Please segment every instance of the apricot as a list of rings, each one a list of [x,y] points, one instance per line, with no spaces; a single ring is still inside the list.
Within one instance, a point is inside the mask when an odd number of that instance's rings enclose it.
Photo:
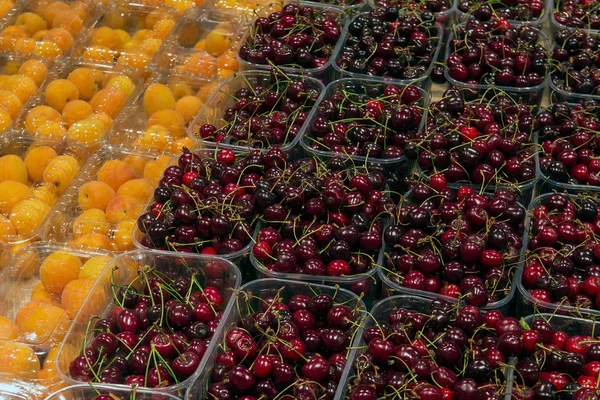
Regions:
[[[159,83],[155,83],[148,86],[143,97],[143,106],[147,116],[150,116],[158,111],[168,109],[173,109],[175,105],[175,99],[169,87]]]
[[[144,157],[134,155],[124,156],[123,161],[133,168],[134,171],[136,176],[142,176],[143,174],[144,169],[148,161],[148,159]]]
[[[56,306],[60,306],[60,305],[53,296],[49,293],[45,287],[42,282],[36,284],[32,290],[30,300],[32,301],[47,302],[51,304]]]
[[[4,89],[14,94],[19,99],[22,104],[26,102],[37,90],[37,86],[34,81],[30,78],[26,76],[22,75],[12,75],[7,78],[2,85]]]
[[[186,124],[192,121],[195,116],[199,113],[201,109],[204,104],[199,98],[195,96],[189,95],[181,98],[176,102],[175,106],[175,110],[183,117]]]
[[[9,180],[19,182],[23,184],[27,184],[28,180],[28,176],[27,169],[25,163],[21,158],[16,155],[12,154],[8,154],[0,157],[0,182]]]
[[[183,152],[184,149],[190,149],[194,148],[195,144],[193,140],[189,137],[186,136],[175,140],[172,145],[171,152],[177,154]]]
[[[177,111],[168,109],[158,111],[151,115],[147,122],[148,127],[155,125],[160,125],[168,129],[172,137],[179,138],[185,134],[185,120],[183,116]]]
[[[13,120],[10,115],[6,110],[2,109],[0,109],[0,133],[4,133],[12,124]]]
[[[17,95],[9,91],[5,90],[0,90],[0,109],[4,109],[10,116],[14,120],[18,115],[23,105],[21,101]]]
[[[10,319],[4,316],[0,316],[0,346],[8,341],[12,341],[18,339],[20,335],[20,331],[17,325]]]
[[[70,32],[73,37],[75,37],[79,34],[83,27],[83,21],[80,15],[74,10],[66,10],[64,11],[58,11],[52,22],[52,28],[65,28]]]
[[[132,237],[133,231],[137,221],[132,219],[129,219],[119,222],[113,234],[112,240],[114,251],[125,251],[130,250],[134,248]]]
[[[136,179],[130,180],[121,185],[117,191],[117,195],[122,196],[130,196],[135,198],[141,201],[147,201],[152,194],[154,189],[151,183],[147,179],[143,178]]]
[[[111,271],[104,271],[105,268],[111,260],[112,258],[108,256],[95,256],[88,259],[83,265],[80,271],[79,275],[79,279],[87,279],[93,281],[98,279],[103,283],[111,283]]]
[[[107,235],[110,229],[110,224],[107,222],[105,212],[100,209],[89,209],[80,214],[74,221],[73,226],[73,235],[76,239],[88,234],[93,233]]]
[[[161,125],[153,125],[146,129],[146,130],[139,140],[141,146],[147,149],[164,150],[168,148],[171,144],[173,139],[168,129]]]
[[[60,49],[62,53],[66,53],[70,49],[74,42],[74,38],[67,28],[60,27],[51,29],[43,36],[43,40],[53,42]]]
[[[111,48],[115,48],[121,46],[121,40],[119,34],[112,28],[106,26],[102,26],[97,28],[92,37],[92,43],[96,45],[105,46]]]
[[[129,51],[122,53],[117,61],[116,65],[122,67],[126,66],[132,68],[136,72],[143,77],[147,77],[144,71],[152,59],[152,56],[147,54],[140,50],[129,50]]]
[[[106,133],[106,129],[102,121],[94,118],[86,118],[72,124],[67,131],[66,136],[71,139],[76,140],[82,143],[86,146],[91,146],[100,142]]]
[[[79,99],[79,91],[76,85],[68,79],[58,79],[49,83],[45,91],[45,100],[48,105],[61,113],[68,102]]]
[[[79,257],[64,251],[57,251],[48,255],[41,264],[39,272],[41,281],[46,289],[52,296],[59,297],[68,283],[78,278],[82,264]]]
[[[120,87],[112,86],[99,90],[90,101],[90,105],[94,108],[95,111],[100,111],[105,113],[114,119],[126,103],[128,96]]]
[[[43,172],[47,166],[57,155],[56,151],[51,146],[38,146],[29,150],[26,155],[24,161],[30,181],[34,181],[41,180],[43,176]]]
[[[0,237],[16,236],[16,231],[13,225],[9,219],[3,215],[0,214]]]
[[[106,208],[106,217],[108,222],[113,223],[118,223],[131,217],[134,212],[134,206],[138,203],[137,199],[131,196],[120,196],[118,195],[111,200],[108,204]]]
[[[37,136],[57,140],[63,139],[66,136],[67,132],[66,128],[60,123],[49,121],[44,123],[34,132]]]
[[[177,81],[169,84],[169,88],[171,91],[173,95],[175,100],[177,101],[184,97],[192,95],[193,92],[192,89],[188,83],[184,81]]]
[[[71,6],[61,1],[57,1],[47,5],[43,11],[43,15],[45,16],[46,24],[48,26],[52,26],[53,21],[57,14],[61,11],[67,11],[71,9]]]
[[[120,89],[128,96],[132,94],[136,87],[136,86],[132,79],[125,75],[120,75],[118,76],[114,76],[110,78],[106,85],[108,87],[116,87]]]
[[[89,69],[91,68],[80,67],[72,71],[68,76],[68,80],[74,84],[77,88],[79,93],[79,97],[83,100],[89,101],[99,90],[103,75],[101,71]]]
[[[35,352],[31,347],[26,344],[17,342],[7,342],[0,347],[0,373],[7,373],[22,379],[33,379],[40,369],[40,361]]]
[[[99,233],[90,233],[80,236],[69,243],[75,246],[80,246],[92,248],[99,248],[109,250],[111,250],[111,244],[109,239],[106,235]]]
[[[27,114],[25,122],[25,127],[30,133],[34,133],[38,131],[38,128],[47,122],[53,122],[58,123],[62,122],[62,116],[58,111],[51,107],[44,105],[40,105],[31,109]]]
[[[148,162],[144,168],[143,177],[149,181],[153,186],[157,185],[161,177],[164,170],[166,169],[170,159],[167,155],[162,155],[154,160]]]
[[[78,202],[79,206],[82,210],[99,209],[104,210],[108,204],[116,195],[114,190],[106,183],[99,181],[91,181],[83,184],[79,189]]]
[[[79,163],[72,155],[62,155],[56,157],[48,164],[43,173],[43,180],[53,185],[58,193],[62,193],[66,187],[71,181],[79,170]]]
[[[83,100],[75,100],[68,103],[64,108],[62,112],[63,120],[66,124],[68,128],[76,122],[90,117],[94,112],[93,108],[90,104]]]
[[[62,52],[58,44],[48,40],[42,40],[34,43],[36,44],[30,54],[32,54],[46,60],[53,60],[61,56]]]
[[[57,198],[57,194],[55,188],[50,183],[44,182],[40,182],[40,183],[30,188],[28,195],[30,197],[37,198],[49,206],[52,206],[56,202]]]
[[[136,178],[135,172],[133,168],[125,162],[120,160],[107,160],[100,169],[97,174],[97,179],[109,185],[113,190],[117,191],[122,184],[132,179]]]
[[[0,211],[6,214],[8,214],[16,204],[25,199],[26,199],[29,192],[29,187],[19,182],[8,180],[10,181],[6,181],[0,182]]]
[[[36,344],[46,344],[47,348],[58,343],[63,339],[69,326],[70,321],[67,315],[63,309],[46,302],[29,302],[17,312],[16,322],[21,331],[23,337],[26,342]]]
[[[39,199],[35,198],[31,199],[26,199],[15,204],[10,213],[10,221],[15,228],[17,234],[23,236],[32,234],[35,230],[39,228],[50,210],[50,207]]]
[[[38,15],[32,12],[25,12],[18,16],[15,22],[15,26],[23,26],[25,31],[27,35],[31,36],[39,31],[47,28],[45,21]]]
[[[96,120],[100,121],[104,127],[105,131],[109,129],[112,125],[114,121],[110,116],[103,112],[95,111],[91,116],[90,118]]]
[[[96,308],[100,307],[99,300],[104,297],[102,291],[97,288],[93,290],[94,282],[93,280],[85,279],[75,279],[67,284],[62,293],[61,298],[61,306],[66,312],[71,319],[75,318],[79,310],[83,308],[87,296],[90,295],[90,302],[86,305],[94,307],[89,307],[83,312],[88,312],[90,308]]]

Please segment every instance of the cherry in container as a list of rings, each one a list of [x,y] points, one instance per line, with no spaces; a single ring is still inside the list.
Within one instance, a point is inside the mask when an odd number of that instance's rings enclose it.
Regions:
[[[556,0],[554,9],[551,18],[551,27],[553,31],[567,28],[576,29],[584,29],[590,31],[598,31],[600,28],[600,15],[594,1],[584,0]]]
[[[424,19],[428,20],[432,18],[426,13],[431,13],[437,22],[446,27],[451,26],[454,20],[455,2],[454,0],[419,0],[408,3],[403,1],[395,0],[372,0],[368,3],[374,8],[385,8],[389,6],[394,6],[406,11],[420,12],[424,14]]]
[[[457,0],[456,9],[459,21],[464,21],[467,19],[474,19],[484,22],[496,17],[507,23],[514,25],[527,25],[541,27],[547,19],[552,10],[552,1],[546,0]]]
[[[96,400],[177,400],[179,397],[169,394],[141,388],[116,388],[109,385],[94,384],[92,388],[89,384],[79,384],[62,388],[53,393],[45,399],[50,400],[83,399]]]

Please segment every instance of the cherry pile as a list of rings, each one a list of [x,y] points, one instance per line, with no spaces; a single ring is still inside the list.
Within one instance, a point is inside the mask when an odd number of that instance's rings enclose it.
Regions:
[[[557,0],[555,4],[556,11],[554,13],[554,19],[561,25],[575,28],[600,29],[600,15],[596,0]]]
[[[593,186],[600,186],[600,178],[598,174],[600,170],[600,142],[596,133],[600,130],[599,108],[595,101],[587,101],[583,104],[573,106],[563,103],[556,103],[539,113],[536,117],[539,141],[543,151],[539,158],[540,168],[544,174],[555,181],[573,184],[585,184]]]
[[[488,21],[494,17],[505,20],[513,20],[521,22],[534,21],[541,19],[545,13],[550,11],[545,9],[544,0],[459,0],[457,7],[459,11],[470,14],[474,18],[480,21]]]
[[[589,34],[582,30],[571,31],[567,29],[557,30],[554,36],[554,47],[552,57],[555,65],[551,74],[551,78],[554,85],[559,89],[568,93],[600,95],[600,57],[597,56],[600,52],[600,44],[598,36]]]
[[[414,86],[401,87],[390,85],[365,85],[347,82],[337,86],[334,92],[327,98],[322,99],[318,106],[316,117],[311,123],[309,132],[302,139],[313,149],[374,158],[397,159],[403,156],[405,142],[414,140],[420,127],[424,111],[425,100],[419,89]]]
[[[597,235],[600,231],[600,219],[598,215],[599,201],[584,195],[571,197],[565,194],[555,193],[541,197],[536,201],[537,205],[530,212],[529,240],[521,280],[522,286],[528,291],[534,302],[555,303],[556,305],[600,309],[600,246]]]
[[[435,19],[439,24],[446,25],[450,20],[450,11],[453,5],[453,0],[418,0],[409,2],[398,0],[375,0],[375,5],[380,8],[385,8],[391,6],[395,6],[400,8],[402,12],[407,12],[422,13],[422,20],[430,20]],[[430,12],[433,15],[429,15]]]
[[[264,87],[259,84],[253,85],[246,79],[246,87],[239,88],[233,93],[218,93],[224,96],[231,96],[230,107],[224,108],[223,115],[219,115],[220,119],[213,125],[212,121],[201,125],[197,129],[196,136],[206,141],[219,143],[225,141],[232,144],[257,148],[266,148],[276,145],[285,145],[291,143],[299,133],[301,128],[305,122],[312,107],[320,96],[319,90],[314,88],[302,78],[291,76],[283,76],[277,71],[272,71]]]
[[[268,65],[273,64],[278,66],[310,68],[320,68],[326,65],[333,53],[334,48],[341,35],[340,14],[332,9],[325,9],[301,6],[297,3],[293,2],[282,7],[281,11],[274,11],[266,17],[261,17],[256,20],[245,43],[240,47],[239,54],[240,58],[254,64]]]
[[[470,182],[485,187],[489,185],[498,185],[512,188],[535,180],[535,160],[536,146],[531,137],[536,121],[532,107],[517,103],[505,95],[499,94],[495,97],[495,101],[480,99],[465,102],[459,90],[448,89],[441,100],[430,105],[423,136],[416,146],[407,146],[405,150],[407,157],[417,157],[419,167],[433,178],[450,182]]]
[[[362,310],[358,299],[338,303],[337,295],[311,293],[308,289],[285,298],[281,293],[285,287],[274,295],[256,294],[241,291],[237,298],[240,317],[226,332],[210,376],[207,397],[217,399],[279,399],[286,400],[333,399],[357,329],[362,322]]]
[[[264,197],[257,188],[258,182],[265,177],[279,176],[279,166],[285,164],[287,155],[276,147],[263,154],[257,149],[244,156],[238,156],[230,149],[214,150],[198,154],[186,151],[178,159],[178,164],[167,167],[154,193],[154,202],[147,213],[140,216],[137,223],[138,228],[144,235],[140,242],[143,246],[156,249],[183,252],[196,252],[204,254],[230,254],[242,250],[251,240],[256,215],[265,203]]]
[[[419,19],[424,16],[411,13],[401,13],[399,8],[395,6],[374,9],[367,14],[359,15],[349,24],[348,29],[349,34],[341,50],[336,62],[339,69],[353,73],[387,77],[397,79],[412,80],[424,77],[426,72],[433,61],[433,56],[440,42],[440,32],[431,13],[429,20]]]
[[[498,311],[491,311],[482,315],[477,307],[467,306],[459,310],[456,306],[440,300],[435,300],[427,306],[425,312],[396,307],[389,303],[384,305],[390,308],[381,310],[364,331],[359,354],[353,363],[354,373],[348,382],[349,395],[345,398],[365,400],[417,398],[426,400],[441,399],[470,399],[502,400],[506,392],[505,367],[510,357],[521,353],[523,346],[519,322],[515,318],[505,317]]]
[[[449,44],[450,53],[447,57],[446,62],[449,76],[458,81],[470,84],[481,84],[520,88],[538,86],[544,82],[549,57],[543,43],[545,39],[540,31],[530,26],[513,27],[500,20],[493,20],[486,22],[482,22],[475,20],[469,20],[466,24],[456,27],[453,38]]]
[[[600,371],[600,340],[593,336],[593,321],[587,324],[563,319],[555,316],[546,321],[540,316],[533,320],[522,333],[521,339],[523,351],[515,368],[516,383],[513,387],[513,398],[520,399],[567,399],[571,400],[592,399],[598,399],[597,382]],[[565,330],[571,331],[569,335]]]
[[[288,273],[336,277],[363,274],[372,269],[382,246],[383,217],[393,211],[394,201],[385,193],[386,175],[371,165],[368,169],[353,167],[348,163],[340,162],[338,158],[331,158],[326,166],[314,159],[302,159],[292,164],[289,172],[272,185],[271,200],[263,209],[262,229],[258,233],[252,252],[253,259],[261,266],[277,273]],[[353,283],[351,290],[358,294],[371,292],[372,281],[368,278]]]
[[[148,387],[166,387],[182,382],[195,373],[222,316],[225,301],[224,297],[223,264],[219,261],[212,261],[201,271],[194,267],[188,267],[184,261],[181,265],[159,270],[146,266],[137,271],[139,275],[130,286],[115,287],[114,307],[106,318],[93,320],[88,325],[81,354],[69,363],[69,376],[78,381],[133,385]],[[217,286],[210,286],[211,281]]]
[[[464,300],[467,304],[482,307],[506,298],[511,289],[512,277],[520,255],[526,210],[518,203],[514,194],[506,190],[499,189],[491,196],[482,195],[467,187],[461,187],[457,192],[447,188],[433,189],[419,182],[411,189],[409,198],[401,200],[396,212],[396,220],[384,230],[386,250],[383,268],[389,280],[402,287],[427,293],[436,293]]]

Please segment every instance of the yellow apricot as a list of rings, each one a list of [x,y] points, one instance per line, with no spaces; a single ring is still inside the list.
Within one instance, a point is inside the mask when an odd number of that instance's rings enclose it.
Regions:
[[[161,125],[153,125],[146,129],[143,135],[140,139],[140,145],[146,149],[163,150],[167,149],[171,144],[173,140],[172,136],[167,128]]]
[[[105,210],[108,204],[116,195],[114,190],[106,183],[99,181],[91,181],[83,184],[79,189],[78,202],[79,206],[82,210],[97,209]]]
[[[125,75],[120,75],[114,76],[107,82],[107,87],[116,87],[120,89],[128,96],[132,94],[135,89],[136,85],[131,78]]]
[[[185,133],[185,119],[178,111],[169,109],[165,109],[156,112],[150,116],[147,122],[148,127],[155,125],[160,125],[168,129],[172,137],[177,138],[182,137]]]
[[[4,83],[3,88],[8,91],[16,95],[23,104],[37,91],[37,87],[34,81],[30,78],[26,76],[22,75],[13,75],[8,78]]]
[[[16,232],[15,228],[12,223],[8,218],[1,214],[0,215],[0,237],[16,236]]]
[[[35,198],[33,199],[27,199],[19,202],[12,208],[9,219],[15,228],[17,235],[28,235],[32,233],[41,226],[41,225],[49,211],[50,207],[40,200]]]
[[[111,223],[118,223],[127,219],[131,219],[134,212],[134,207],[139,201],[133,197],[129,196],[116,196],[109,202],[106,208],[106,213],[107,221]]]
[[[92,118],[88,118],[76,122],[72,125],[71,125],[67,131],[67,137],[80,142],[87,146],[91,146],[96,144],[101,141],[106,131],[104,124],[100,120]]]
[[[22,183],[14,181],[9,180],[0,182],[0,212],[8,214],[15,205],[16,204],[25,199],[26,199],[29,192],[29,187]]]
[[[13,93],[6,90],[0,90],[0,109],[3,109],[8,112],[8,113],[13,120],[17,117],[22,107],[22,103],[18,96]]]
[[[62,155],[56,157],[48,164],[43,173],[43,180],[53,185],[58,193],[62,193],[66,187],[68,185],[79,170],[79,163],[72,155]]]
[[[170,159],[167,155],[162,155],[154,160],[149,161],[144,169],[143,176],[146,179],[153,185],[156,185],[160,179],[164,170],[166,169]]]
[[[178,112],[183,116],[185,123],[189,123],[200,111],[204,104],[199,98],[195,96],[189,95],[181,98],[176,102],[175,109]]]
[[[114,119],[124,106],[127,100],[128,96],[120,87],[112,86],[99,90],[90,101],[90,105],[94,108],[95,111],[100,111],[105,113]]]
[[[92,233],[107,235],[110,229],[110,225],[106,220],[106,216],[104,211],[99,209],[89,209],[80,214],[75,220],[73,224],[73,235],[75,239],[79,238],[85,235]]]
[[[40,126],[47,122],[53,122],[60,123],[62,120],[62,116],[58,111],[51,107],[45,105],[41,105],[33,108],[28,112],[26,118],[25,122],[25,126],[29,132],[34,133],[37,131]]]
[[[154,189],[150,181],[144,178],[139,178],[130,180],[122,184],[119,188],[116,194],[120,196],[130,196],[135,198],[141,201],[145,202],[149,199],[152,194]]]
[[[106,235],[99,233],[89,233],[81,236],[69,242],[71,244],[75,246],[80,246],[92,248],[99,248],[109,250],[111,250],[111,244],[109,239]]]
[[[13,154],[7,154],[7,155],[0,157],[0,182],[10,180],[22,183],[27,185],[28,179],[27,169],[24,161],[19,157]]]
[[[57,154],[53,147],[47,146],[36,146],[38,147],[30,148],[26,155],[24,160],[30,181],[36,181],[42,179],[43,173],[46,167]]]
[[[0,134],[5,132],[4,131],[6,130],[11,126],[13,121],[10,115],[6,110],[2,109],[0,109]]]
[[[147,87],[143,96],[143,106],[147,116],[150,116],[158,111],[168,109],[173,109],[175,105],[175,99],[169,87],[159,83],[154,83]]]
[[[137,220],[130,219],[119,222],[113,234],[112,239],[113,248],[117,251],[125,251],[130,250],[134,248],[132,237],[133,231]]]
[[[96,71],[89,68],[80,67],[74,70],[69,74],[68,79],[70,81],[77,87],[80,98],[87,101],[91,99],[99,90],[99,83],[101,82],[102,74],[100,71]]]
[[[94,112],[92,106],[87,102],[83,100],[73,100],[66,104],[62,112],[62,116],[63,120],[68,128],[78,121],[89,118]]]
[[[44,20],[38,15],[32,12],[25,12],[18,16],[15,22],[15,25],[24,27],[26,33],[30,36],[34,34],[40,30],[46,29],[46,24]]]
[[[49,83],[45,91],[45,99],[47,104],[59,112],[62,112],[68,102],[79,99],[79,91],[76,85],[68,79],[58,79]]]
[[[120,160],[107,160],[100,169],[97,174],[97,179],[109,185],[113,190],[117,191],[121,185],[130,180],[137,178],[134,169],[125,162]]]

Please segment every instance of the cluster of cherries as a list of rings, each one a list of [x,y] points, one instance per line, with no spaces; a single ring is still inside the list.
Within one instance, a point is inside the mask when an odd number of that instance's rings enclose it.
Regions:
[[[182,252],[196,252],[204,254],[230,254],[242,250],[250,241],[253,234],[254,219],[257,213],[265,204],[270,193],[264,194],[257,186],[279,175],[280,171],[279,167],[285,164],[287,155],[278,148],[274,148],[264,153],[256,149],[245,156],[236,156],[232,150],[226,149],[214,150],[198,154],[186,151],[178,158],[178,164],[167,168],[154,192],[154,203],[150,206],[150,210],[138,219],[137,226],[144,235],[140,241],[144,247]]]
[[[415,139],[423,117],[425,101],[419,89],[414,86],[401,87],[392,85],[366,85],[348,82],[338,86],[334,92],[319,103],[316,116],[311,122],[310,131],[302,138],[310,147],[320,150],[326,150],[337,153],[356,155],[372,158],[397,159],[403,155],[405,143]]]
[[[467,187],[461,187],[457,192],[447,188],[436,191],[419,182],[412,189],[406,202],[401,202],[396,212],[397,220],[385,229],[384,236],[387,251],[383,267],[391,281],[405,288],[462,299],[468,304],[480,307],[502,300],[510,292],[513,273],[519,259],[526,211],[510,191],[499,189],[491,196],[482,195]]]
[[[382,245],[383,217],[394,211],[395,203],[385,192],[386,176],[381,170],[350,167],[349,163],[339,162],[337,158],[332,158],[326,167],[314,159],[303,159],[292,163],[288,173],[281,176],[271,189],[271,200],[262,213],[263,227],[258,234],[252,253],[253,259],[265,268],[278,273],[288,273],[336,277],[363,274],[372,269]],[[369,293],[373,282],[366,278],[352,285],[351,290],[356,293]]]
[[[222,316],[224,281],[222,277],[224,265],[218,261],[213,261],[204,267],[205,282],[201,282],[194,274],[199,273],[194,266],[186,270],[185,265],[173,266],[168,269],[155,270],[145,266],[140,272],[139,284],[141,288],[139,292],[133,284],[116,290],[112,312],[104,319],[100,319],[88,327],[82,353],[69,363],[69,375],[77,381],[133,385],[145,387],[167,387],[184,381],[195,373]]]
[[[583,30],[577,30],[561,29],[556,32],[554,36],[555,41],[552,56],[555,66],[552,71],[551,78],[554,85],[559,89],[568,93],[600,95],[600,57],[597,56],[600,52],[600,42],[598,36],[588,33]]]
[[[281,11],[274,11],[266,17],[261,17],[256,20],[249,36],[246,41],[239,49],[239,56],[250,63],[265,65],[271,64],[287,67],[320,68],[324,66],[332,55],[335,46],[341,35],[342,28],[340,24],[341,17],[339,13],[333,9],[323,9],[306,6],[301,6],[295,1],[282,7]]]
[[[501,93],[496,96],[494,101],[479,99],[465,102],[460,91],[455,89],[448,89],[441,100],[430,105],[427,119],[422,137],[416,144],[405,147],[406,155],[411,158],[417,157],[419,167],[428,174],[432,175],[431,179],[443,179],[449,182],[471,182],[482,186],[493,185],[512,187],[532,181],[535,177],[535,145],[531,137],[536,121],[532,107],[517,103]]]
[[[480,21],[488,21],[494,17],[497,17],[503,20],[515,20],[520,22],[535,21],[541,19],[546,12],[550,11],[545,9],[544,0],[459,0],[457,6],[458,10],[464,13],[467,13],[474,18]]]
[[[250,293],[237,295],[241,317],[237,324],[226,331],[225,338],[210,375],[208,390],[209,399],[271,399],[292,400],[333,399],[344,368],[354,335],[362,319],[359,304],[348,303],[340,304],[329,294],[315,294],[308,292],[296,294],[286,299],[279,293],[270,296],[261,294],[261,299]]]
[[[272,146],[289,144],[299,133],[312,107],[320,96],[319,90],[313,88],[300,77],[283,76],[277,71],[271,71],[270,80],[266,78],[265,87],[259,83],[253,84],[247,81],[247,87],[242,87],[234,92],[230,107],[223,110],[218,127],[210,123],[206,123],[199,126],[196,136],[206,141],[219,143],[225,141],[229,143],[257,148],[267,148]]]
[[[582,195],[578,197],[555,193],[544,196],[531,212],[529,239],[521,282],[535,303],[543,302],[545,309],[551,309],[550,303],[581,308],[600,309],[600,247],[597,236],[600,232],[600,219],[598,215],[598,200]]]
[[[557,0],[556,5],[556,10],[554,13],[554,18],[559,24],[573,28],[592,29],[600,29],[600,14],[599,14],[596,0]]]
[[[527,26],[513,27],[501,20],[494,20],[483,22],[473,19],[455,29],[453,38],[449,44],[450,52],[447,57],[446,62],[449,76],[458,81],[470,84],[478,84],[495,85],[509,87],[531,87],[541,85],[544,81],[549,57],[542,43],[542,33],[533,27]]]
[[[555,181],[576,184],[585,184],[593,186],[600,186],[600,178],[598,174],[600,170],[600,142],[596,134],[600,129],[600,120],[598,116],[600,109],[595,101],[587,101],[580,105],[570,105],[563,103],[556,103],[551,105],[545,110],[539,113],[536,117],[539,142],[542,146],[543,153],[539,159],[541,171]]]
[[[361,350],[354,363],[354,374],[349,381],[349,398],[363,400],[416,398],[425,400],[446,399],[475,400],[502,400],[507,390],[505,367],[510,357],[520,354],[526,346],[521,326],[515,318],[505,317],[498,311],[491,311],[482,315],[478,307],[468,306],[458,310],[455,305],[436,299],[420,312],[408,309],[395,307],[378,315],[374,325],[366,328],[363,334]]]
[[[365,75],[407,80],[412,80],[424,77],[426,72],[433,61],[433,56],[441,40],[441,33],[436,24],[432,12],[427,15],[403,12],[395,5],[391,5],[384,8],[376,8],[367,15],[357,16],[348,26],[348,36],[336,61],[338,67],[342,70]]]
[[[415,0],[407,2],[400,0],[375,0],[375,4],[380,8],[384,8],[390,6],[400,7],[403,12],[422,12],[422,18],[425,20],[429,20],[434,19],[426,13],[432,13],[437,22],[445,26],[450,21],[450,12],[449,12],[453,5],[453,0]]]
[[[587,400],[598,399],[597,382],[600,371],[600,340],[593,336],[593,327],[574,324],[570,326],[563,320],[556,321],[552,318],[548,320],[537,317],[522,331],[521,339],[523,351],[515,367],[515,375],[516,381],[512,389],[512,397],[516,399],[534,399]],[[561,329],[570,329],[571,335]]]

